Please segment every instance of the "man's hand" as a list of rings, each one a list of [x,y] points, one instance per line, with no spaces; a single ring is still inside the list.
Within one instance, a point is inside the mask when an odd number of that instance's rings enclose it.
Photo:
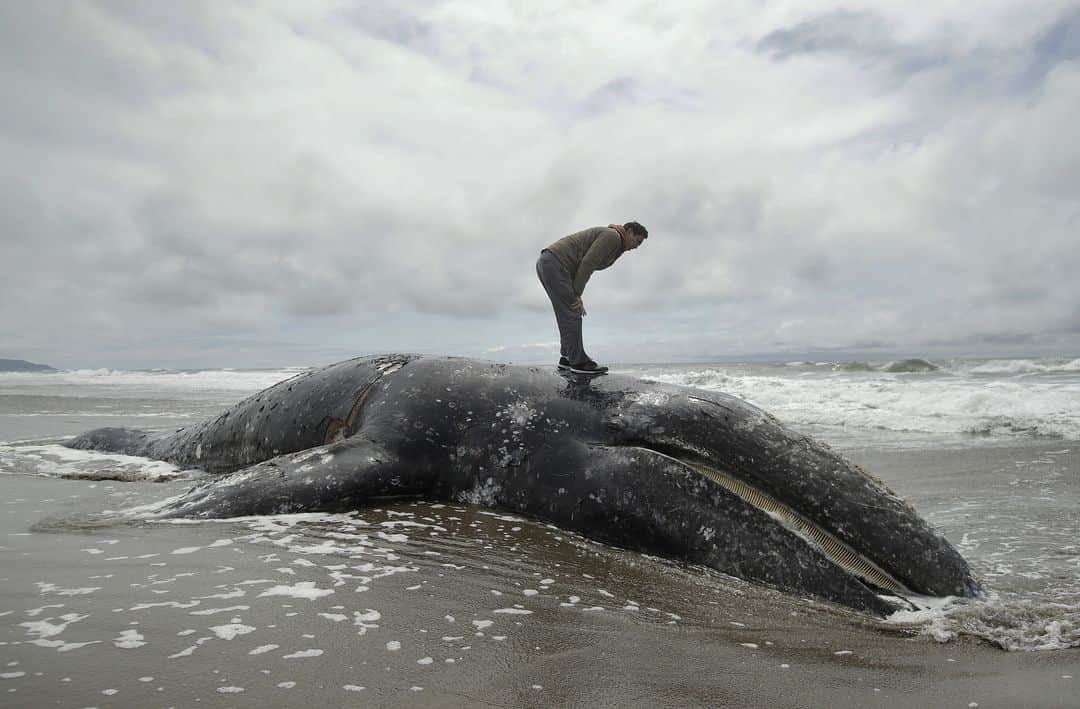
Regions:
[[[570,305],[572,311],[580,313],[583,316],[587,315],[587,313],[583,302],[580,296],[575,299],[575,301]]]

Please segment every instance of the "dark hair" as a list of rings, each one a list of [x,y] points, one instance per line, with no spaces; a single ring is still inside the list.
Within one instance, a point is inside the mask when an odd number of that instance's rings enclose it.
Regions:
[[[636,233],[644,238],[648,238],[648,230],[641,224],[635,221],[624,223],[625,228]]]

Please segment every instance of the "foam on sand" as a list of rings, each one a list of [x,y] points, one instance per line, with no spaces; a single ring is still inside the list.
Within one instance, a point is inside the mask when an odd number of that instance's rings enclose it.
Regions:
[[[0,474],[31,474],[69,479],[135,481],[152,481],[156,482],[189,478],[197,474],[166,462],[141,457],[68,448],[59,444],[38,444],[0,443]]]
[[[277,596],[282,596],[314,600],[334,593],[333,589],[320,589],[315,586],[315,582],[311,581],[306,581],[291,585],[280,585],[274,586],[260,593],[258,597]]]

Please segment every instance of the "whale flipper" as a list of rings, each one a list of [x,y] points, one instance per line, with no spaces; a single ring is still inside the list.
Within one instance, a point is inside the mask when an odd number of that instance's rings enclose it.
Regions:
[[[402,474],[405,470],[396,457],[376,443],[354,439],[269,459],[196,486],[152,511],[153,516],[219,518],[253,515],[284,514],[302,511],[332,511],[351,510],[388,497],[412,497],[424,494],[426,477],[410,466],[408,475]]]

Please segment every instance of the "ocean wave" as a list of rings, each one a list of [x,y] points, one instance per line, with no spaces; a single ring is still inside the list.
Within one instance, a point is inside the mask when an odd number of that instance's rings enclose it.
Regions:
[[[150,412],[134,410],[128,410],[105,412],[98,410],[83,411],[77,410],[59,410],[53,411],[44,410],[40,411],[9,413],[0,411],[0,416],[9,417],[48,417],[53,416],[107,418],[159,418],[176,419],[203,418],[203,414],[196,412],[173,412],[169,411],[157,412]]]
[[[869,372],[876,371],[871,362],[863,361],[844,361],[834,363],[832,367],[834,371],[847,372]]]
[[[1025,420],[1003,415],[997,415],[974,423],[965,428],[963,432],[975,436],[1004,437],[1012,437],[1019,436],[1024,437],[1054,439],[1064,439],[1070,437],[1076,437],[1078,433],[1076,421]]]
[[[292,367],[287,368],[260,370],[234,370],[226,369],[204,370],[137,370],[81,369],[44,373],[0,373],[0,385],[22,389],[32,387],[45,393],[55,387],[84,387],[92,391],[101,388],[107,388],[111,391],[124,390],[135,390],[161,393],[172,391],[190,392],[195,391],[220,391],[255,392],[309,370],[307,368]]]
[[[941,367],[926,360],[916,358],[890,362],[884,366],[883,371],[891,373],[913,373],[932,372],[939,371]]]
[[[1067,374],[1080,372],[1080,358],[1072,359],[1057,358],[1053,359],[1021,359],[991,360],[975,364],[966,370],[970,373],[980,375],[993,375],[1002,376],[1032,374],[1051,374],[1060,373]]]
[[[834,371],[851,373],[864,372],[905,373],[924,373],[941,371],[942,367],[925,359],[917,358],[878,362],[868,361],[847,361],[837,362],[832,365]]]
[[[923,435],[961,438],[984,437],[1007,439],[1027,438],[1080,440],[1080,382],[1075,379],[1007,378],[989,381],[975,376],[900,377],[879,369],[876,376],[830,372],[818,374],[802,372],[773,376],[717,368],[645,373],[654,381],[728,393],[771,412],[790,425],[812,428],[827,439],[829,429],[841,432],[863,431],[907,437]]]

